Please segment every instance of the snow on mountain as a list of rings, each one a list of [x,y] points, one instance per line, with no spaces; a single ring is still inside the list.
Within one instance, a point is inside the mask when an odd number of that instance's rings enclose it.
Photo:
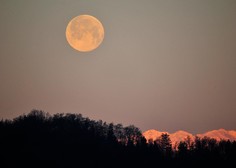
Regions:
[[[236,137],[236,131],[232,130],[228,131],[228,132],[231,136]],[[235,140],[235,139],[234,138],[234,140]]]
[[[190,140],[192,141],[194,140],[194,136],[190,133],[181,130],[171,134],[167,132],[163,132],[152,129],[150,130],[148,130],[143,133],[143,135],[147,140],[147,141],[151,140],[155,141],[157,138],[161,138],[159,137],[164,133],[166,133],[170,135],[171,143],[172,141],[172,146],[178,145],[177,144],[181,141],[182,141],[186,140],[189,135]]]
[[[158,138],[164,133],[169,133],[167,132],[161,132],[154,129],[149,129],[151,130],[148,130],[144,132],[143,133],[144,138],[145,137],[147,141],[151,140],[154,141]]]
[[[185,131],[179,130],[181,131],[176,131],[176,132],[171,134],[167,132],[163,132],[155,130],[156,129],[150,129],[152,130],[148,130],[144,132],[143,131],[143,136],[148,140],[146,141],[152,140],[154,141],[162,135],[162,133],[166,133],[170,135],[170,137],[172,144],[173,147],[177,145],[181,141],[183,141],[187,139],[188,136],[190,140],[190,141],[194,141],[195,136],[198,136],[200,138],[207,137],[216,139],[217,141],[224,140],[236,141],[236,131],[232,130],[226,131],[228,130],[222,129],[209,131],[205,133],[201,134],[192,135],[192,134]]]
[[[194,140],[194,137],[191,133],[184,131],[181,130],[176,132],[171,134],[170,133],[170,137],[172,144],[172,146],[178,145],[180,141],[184,141],[187,140],[188,136],[189,138],[189,140],[192,141]]]
[[[220,130],[215,130],[209,131],[205,133],[201,134],[199,134],[195,135],[201,138],[206,137],[207,137],[216,139],[217,141],[224,140],[236,141],[236,131],[232,130],[226,131],[228,130],[222,129],[218,129]]]

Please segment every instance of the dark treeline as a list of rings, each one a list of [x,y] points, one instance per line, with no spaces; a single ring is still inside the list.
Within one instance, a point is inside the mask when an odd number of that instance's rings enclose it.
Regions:
[[[217,142],[215,139],[205,138],[201,139],[196,137],[194,143],[187,138],[186,141],[180,142],[176,148],[178,150],[173,150],[170,139],[168,134],[162,134],[161,138],[147,143],[139,128],[132,125],[124,127],[122,124],[107,123],[100,120],[96,121],[84,117],[80,114],[59,114],[51,115],[39,110],[32,110],[29,114],[20,116],[12,120],[2,120],[0,123],[0,159],[2,167],[69,167],[150,167],[211,167],[215,166],[230,167],[236,167],[236,142],[224,141]]]

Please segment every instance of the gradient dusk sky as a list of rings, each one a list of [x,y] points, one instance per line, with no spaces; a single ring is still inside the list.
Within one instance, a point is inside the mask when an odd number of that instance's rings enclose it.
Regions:
[[[121,123],[125,126],[133,123],[143,131],[150,129],[173,132],[181,129],[193,133],[202,133],[209,130],[222,128],[236,130],[236,0],[93,0],[0,0],[0,119],[11,119],[34,109],[42,110],[52,114],[59,113],[80,113],[84,116],[96,120],[102,119],[107,122]],[[103,43],[94,51],[85,53],[79,52],[70,47],[66,40],[65,34],[66,26],[71,19],[81,14],[93,15],[101,21],[105,30],[105,37]]]

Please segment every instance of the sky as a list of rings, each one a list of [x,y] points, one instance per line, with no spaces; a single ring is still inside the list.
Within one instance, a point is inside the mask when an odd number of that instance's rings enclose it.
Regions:
[[[125,126],[133,124],[143,131],[150,129],[172,132],[183,130],[196,134],[215,129],[223,128],[236,131],[236,0],[112,0],[98,0],[94,1],[76,0],[0,0],[0,119],[11,119],[20,115],[29,113],[33,109],[39,109],[51,114],[60,113],[79,113],[91,119],[109,122],[116,124],[121,123]],[[96,49],[90,52],[78,52],[69,45],[65,36],[66,26],[73,17],[86,13],[95,17],[104,25],[105,35],[102,44]]]

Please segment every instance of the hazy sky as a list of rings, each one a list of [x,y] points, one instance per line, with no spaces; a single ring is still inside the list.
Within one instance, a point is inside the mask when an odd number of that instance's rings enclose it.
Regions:
[[[121,123],[125,126],[133,123],[143,131],[150,129],[173,132],[180,129],[194,133],[202,133],[209,130],[223,128],[236,130],[236,0],[94,0],[0,0],[0,118],[12,118],[35,109],[43,110],[52,114],[64,112],[78,113],[95,120],[101,119],[108,122]],[[103,43],[96,50],[86,53],[79,52],[70,47],[66,40],[65,33],[66,27],[71,18],[81,14],[93,15],[101,21],[105,30],[105,37]]]

